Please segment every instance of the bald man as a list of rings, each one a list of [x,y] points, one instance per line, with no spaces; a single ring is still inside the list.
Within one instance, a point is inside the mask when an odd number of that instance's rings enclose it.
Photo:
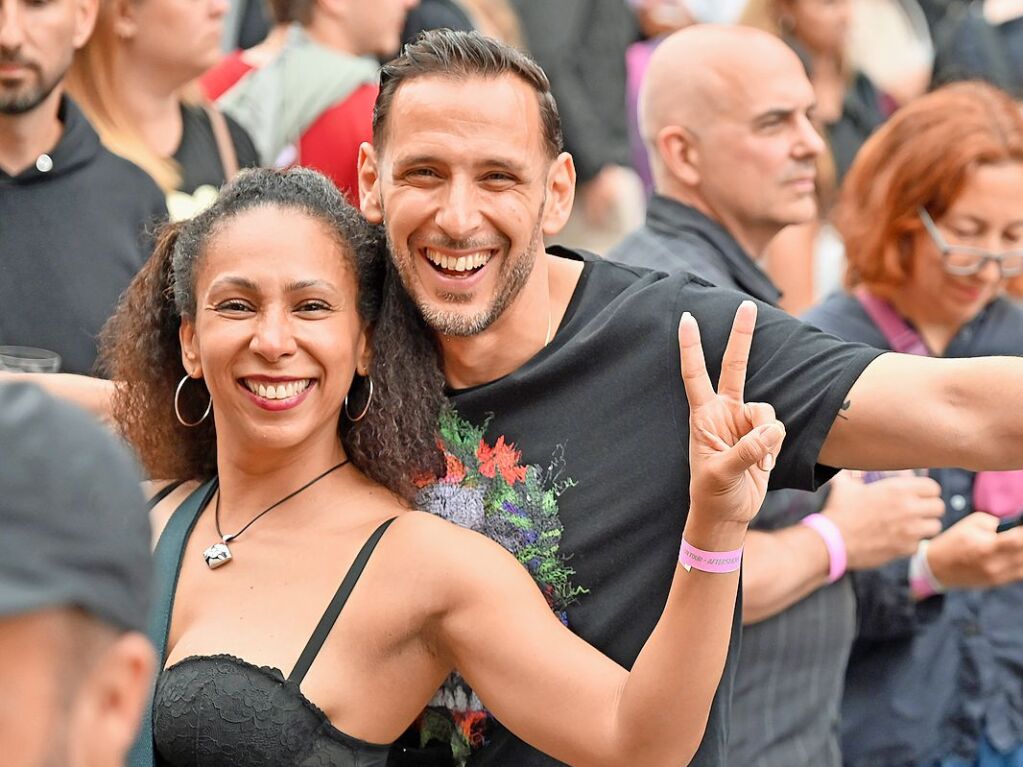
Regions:
[[[752,28],[704,25],[688,28],[668,38],[653,55],[641,95],[641,125],[650,153],[656,191],[648,209],[647,223],[608,254],[611,259],[668,272],[689,271],[716,285],[732,288],[774,305],[781,294],[755,260],[784,226],[808,222],[816,216],[815,162],[825,145],[813,126],[814,91],[797,56],[777,38]],[[744,767],[841,766],[834,724],[839,715],[845,665],[855,629],[856,603],[848,570],[869,569],[913,553],[922,537],[938,534],[943,507],[937,482],[917,477],[889,479],[869,485],[841,477],[829,493],[770,492],[747,540],[743,588],[743,621],[746,625],[734,689],[728,763]]]
[[[751,28],[697,24],[670,36],[654,51],[640,97],[640,126],[649,150],[656,194],[650,202],[646,225],[613,249],[607,257],[621,262],[669,271],[690,270],[719,285],[738,289],[775,304],[781,294],[753,261],[784,226],[811,221],[816,216],[815,163],[825,144],[813,126],[814,92],[797,55],[775,37]]]

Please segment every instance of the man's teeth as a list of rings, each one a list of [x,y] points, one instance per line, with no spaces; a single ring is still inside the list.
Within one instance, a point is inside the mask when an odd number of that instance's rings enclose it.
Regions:
[[[310,384],[310,379],[302,379],[274,385],[252,382],[245,380],[245,384],[248,389],[262,398],[272,400],[280,400],[289,399],[296,396],[305,390]]]
[[[475,269],[483,266],[491,259],[491,253],[487,250],[464,256],[450,256],[427,247],[424,252],[428,260],[438,267],[452,271],[466,271]]]

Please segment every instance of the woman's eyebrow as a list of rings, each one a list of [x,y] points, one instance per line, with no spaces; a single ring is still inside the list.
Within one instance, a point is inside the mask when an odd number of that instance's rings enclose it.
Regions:
[[[306,279],[296,281],[289,283],[285,286],[285,292],[296,292],[310,288],[319,288],[332,291],[337,291],[336,285],[326,280],[318,279]]]

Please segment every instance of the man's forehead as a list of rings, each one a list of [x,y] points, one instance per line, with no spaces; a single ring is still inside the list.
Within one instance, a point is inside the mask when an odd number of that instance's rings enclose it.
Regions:
[[[742,72],[734,71],[728,79],[731,87],[719,90],[716,98],[719,115],[723,118],[738,122],[748,123],[772,112],[802,112],[811,108],[815,102],[814,90],[801,66],[792,66],[788,63],[760,68],[751,67]]]
[[[491,143],[495,148],[503,144],[509,147],[538,146],[541,140],[541,128],[538,99],[530,86],[512,73],[492,77],[429,75],[417,77],[401,85],[395,92],[387,118],[387,135],[384,148],[388,153],[415,154],[430,153],[430,145],[453,136],[467,141]]]

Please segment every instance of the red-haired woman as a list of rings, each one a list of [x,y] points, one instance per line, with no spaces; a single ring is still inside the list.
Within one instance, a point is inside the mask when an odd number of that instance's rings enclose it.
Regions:
[[[837,215],[848,256],[848,293],[833,295],[807,315],[808,321],[845,338],[901,352],[948,357],[1023,354],[1023,308],[1011,298],[1023,296],[1023,117],[1012,99],[990,86],[965,82],[941,89],[905,106],[865,144],[846,179]],[[1023,507],[1023,477],[1018,474],[976,474],[959,469],[936,469],[930,474],[940,482],[946,507],[945,531],[921,545],[915,557],[856,575],[860,626],[848,667],[843,714],[843,759],[848,767],[1017,767],[1023,760],[1023,528],[1004,530]]]

